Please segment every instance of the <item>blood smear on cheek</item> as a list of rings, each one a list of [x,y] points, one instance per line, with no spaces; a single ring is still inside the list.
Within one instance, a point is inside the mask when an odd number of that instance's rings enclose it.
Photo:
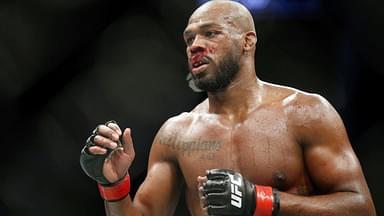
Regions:
[[[216,54],[215,53],[217,49],[216,48],[216,45],[215,47],[211,46],[209,47],[208,48],[208,53],[212,54]]]

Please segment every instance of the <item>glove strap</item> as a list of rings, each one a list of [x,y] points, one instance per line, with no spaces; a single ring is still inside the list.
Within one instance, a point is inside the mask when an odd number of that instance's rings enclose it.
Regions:
[[[101,197],[106,201],[112,202],[114,201],[118,201],[124,198],[129,194],[130,188],[130,178],[128,174],[123,180],[111,185],[103,185],[99,183],[98,182],[98,187]]]
[[[272,187],[266,186],[255,185],[256,201],[256,207],[255,211],[254,216],[272,216],[273,208],[274,204],[274,200],[273,191]]]

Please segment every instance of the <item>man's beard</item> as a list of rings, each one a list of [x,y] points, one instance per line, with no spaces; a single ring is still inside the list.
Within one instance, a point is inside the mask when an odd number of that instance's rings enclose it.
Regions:
[[[235,55],[227,54],[229,55],[225,56],[218,66],[218,69],[215,75],[212,79],[207,79],[201,78],[194,76],[192,76],[192,80],[194,84],[198,89],[209,92],[217,92],[221,90],[223,90],[232,82],[239,70],[239,59],[236,59]]]

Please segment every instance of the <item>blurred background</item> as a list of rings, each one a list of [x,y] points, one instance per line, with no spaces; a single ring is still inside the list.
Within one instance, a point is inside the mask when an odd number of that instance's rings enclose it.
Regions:
[[[189,110],[206,97],[205,93],[194,93],[188,86],[185,80],[188,70],[182,33],[193,10],[204,1],[190,0],[146,0],[134,1],[112,0],[1,0],[0,5],[0,102],[2,156],[0,160],[0,215],[82,215],[104,215],[103,202],[99,196],[96,184],[84,174],[79,165],[79,154],[85,140],[97,125],[111,119],[117,120],[122,127],[131,127],[136,148],[136,159],[130,171],[133,184],[133,194],[145,176],[148,154],[153,137],[164,121],[170,117]],[[384,188],[383,155],[384,150],[383,135],[384,129],[383,110],[379,104],[383,98],[384,65],[382,60],[384,48],[384,2],[377,0],[246,0],[242,1],[253,13],[258,33],[257,56],[257,73],[262,80],[290,86],[323,95],[336,107],[345,122],[352,144],[362,164],[379,215],[383,215]],[[176,215],[186,215],[182,201]]]

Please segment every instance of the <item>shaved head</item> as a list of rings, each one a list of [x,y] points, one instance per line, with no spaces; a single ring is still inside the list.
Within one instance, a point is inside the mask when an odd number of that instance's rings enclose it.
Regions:
[[[214,18],[220,19],[229,25],[233,27],[239,31],[239,33],[242,33],[250,31],[255,31],[255,28],[253,18],[251,14],[247,8],[241,4],[237,2],[228,0],[212,0],[202,5],[194,11],[189,20],[189,24],[191,23],[204,21],[205,19]]]
[[[192,14],[184,31],[183,36],[187,46],[187,54],[189,62],[189,66],[194,83],[199,88],[211,92],[219,91],[223,90],[230,85],[240,72],[245,73],[254,74],[254,60],[257,40],[253,18],[248,9],[241,4],[234,1],[224,0],[214,0],[206,3],[197,8]]]

